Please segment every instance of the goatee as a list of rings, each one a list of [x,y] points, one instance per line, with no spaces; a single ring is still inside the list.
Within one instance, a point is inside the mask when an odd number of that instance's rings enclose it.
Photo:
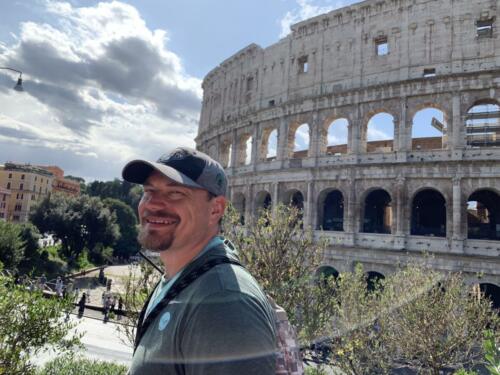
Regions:
[[[173,236],[172,234],[161,236],[147,230],[143,227],[141,227],[137,239],[140,245],[144,248],[153,251],[160,252],[169,249],[172,244],[173,240]]]

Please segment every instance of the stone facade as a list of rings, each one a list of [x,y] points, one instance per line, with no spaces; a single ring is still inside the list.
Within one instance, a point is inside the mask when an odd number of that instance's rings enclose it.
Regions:
[[[246,218],[252,217],[260,207],[278,202],[299,202],[304,209],[304,221],[330,240],[330,248],[323,264],[339,271],[351,270],[356,262],[363,263],[366,270],[386,274],[398,263],[421,258],[424,252],[431,252],[433,266],[441,270],[463,270],[471,281],[500,286],[500,50],[498,0],[369,0],[295,24],[289,36],[266,48],[252,44],[221,63],[206,76],[203,82],[204,95],[196,146],[222,162],[230,178],[230,198]],[[426,108],[439,109],[443,115],[442,122],[433,120],[433,126],[443,132],[441,137],[411,138],[417,112]],[[392,140],[372,142],[368,136],[369,119],[382,112],[392,115],[394,134]],[[338,118],[347,121],[347,141],[341,145],[328,145],[328,127]],[[308,124],[309,147],[299,153],[294,150],[295,131],[303,124]],[[270,135],[275,129],[278,135],[276,156],[269,157],[267,152]]]

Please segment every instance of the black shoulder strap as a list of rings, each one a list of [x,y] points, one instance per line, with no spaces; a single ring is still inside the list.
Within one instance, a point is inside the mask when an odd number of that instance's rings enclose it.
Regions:
[[[199,277],[217,265],[226,263],[243,266],[240,262],[221,255],[204,263],[192,270],[188,273],[180,276],[180,277],[171,287],[167,293],[163,298],[150,312],[144,320],[146,310],[152,295],[150,295],[141,312],[139,317],[134,346],[134,353],[142,337],[151,323],[169,303],[173,299],[183,290]]]

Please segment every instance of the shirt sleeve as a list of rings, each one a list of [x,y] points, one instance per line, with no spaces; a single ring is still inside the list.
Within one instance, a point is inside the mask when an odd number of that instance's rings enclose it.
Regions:
[[[244,294],[230,291],[224,291],[209,296],[195,306],[187,321],[181,341],[181,348],[186,375],[275,375],[275,360],[276,342],[274,320],[268,306],[255,298]]]

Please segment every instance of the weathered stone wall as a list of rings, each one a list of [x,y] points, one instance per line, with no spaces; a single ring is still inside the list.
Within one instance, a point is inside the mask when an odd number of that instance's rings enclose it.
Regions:
[[[420,257],[422,250],[434,253],[433,264],[441,270],[465,270],[473,281],[477,272],[484,272],[483,281],[500,285],[500,241],[467,239],[467,199],[475,191],[485,188],[500,194],[500,147],[468,147],[466,125],[467,111],[479,103],[498,104],[500,95],[500,40],[498,36],[498,0],[369,0],[304,21],[293,26],[290,35],[265,49],[252,44],[226,60],[208,74],[203,82],[204,96],[197,143],[197,147],[222,161],[230,178],[230,197],[244,208],[246,219],[254,215],[266,191],[274,204],[288,199],[292,190],[300,191],[304,199],[304,221],[318,230],[321,226],[323,202],[328,191],[339,190],[343,197],[343,231],[322,231],[330,240],[331,246],[325,262],[340,271],[351,269],[355,261],[364,262],[367,271],[390,272],[397,263]],[[434,189],[441,193],[446,203],[446,238],[411,235],[411,214],[413,197],[424,189]],[[373,189],[384,189],[391,197],[391,234],[363,233],[364,201]],[[415,114],[424,107],[442,110],[445,126],[443,137],[412,139],[412,128]],[[389,141],[367,142],[367,126],[371,117],[383,111],[393,116],[394,138]],[[328,146],[326,138],[329,125],[340,117],[348,121],[347,145]],[[293,147],[296,128],[308,123],[310,144],[308,150],[295,153]],[[274,129],[278,132],[277,156],[269,159],[266,155],[269,136]],[[246,164],[246,141],[252,138],[251,162]],[[388,54],[377,54],[377,46],[387,41]],[[477,29],[486,24],[492,28]]]

